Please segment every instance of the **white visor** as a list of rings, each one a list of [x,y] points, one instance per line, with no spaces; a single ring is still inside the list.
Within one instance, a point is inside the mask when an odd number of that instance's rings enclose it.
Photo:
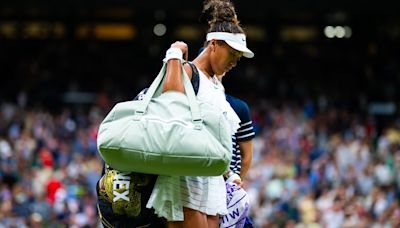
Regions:
[[[245,34],[239,33],[218,32],[212,32],[207,34],[207,41],[214,40],[212,39],[218,40],[222,40],[226,42],[230,47],[238,51],[243,52],[243,56],[247,58],[253,58],[254,54],[251,50],[247,48],[246,42],[246,38]]]

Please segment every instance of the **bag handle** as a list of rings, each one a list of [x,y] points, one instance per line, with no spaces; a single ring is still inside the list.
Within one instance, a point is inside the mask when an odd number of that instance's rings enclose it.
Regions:
[[[201,129],[202,123],[201,112],[195,94],[188,76],[182,64],[181,63],[183,82],[186,96],[187,96],[189,103],[191,113],[192,121],[196,129]],[[149,88],[144,99],[141,102],[134,114],[133,120],[139,120],[144,113],[145,113],[150,102],[160,85],[163,84],[163,80],[166,74],[167,63],[163,63],[163,65],[159,73]]]
[[[157,76],[152,83],[148,89],[144,98],[140,103],[138,106],[138,107],[134,114],[135,117],[134,120],[139,120],[140,118],[145,112],[146,111],[149,104],[159,86],[161,85],[165,74],[166,68],[166,63],[163,63],[163,65],[160,71]]]

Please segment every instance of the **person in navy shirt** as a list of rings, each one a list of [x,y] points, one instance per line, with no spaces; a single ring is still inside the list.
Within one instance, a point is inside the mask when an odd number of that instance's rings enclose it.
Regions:
[[[232,138],[233,143],[232,160],[230,166],[230,170],[234,173],[238,174],[243,181],[251,165],[252,155],[252,140],[255,136],[249,109],[247,103],[240,99],[226,93],[226,98],[240,119],[240,127],[237,132]]]
[[[243,186],[242,180],[244,180],[251,165],[252,159],[252,141],[255,136],[255,132],[252,123],[250,111],[249,107],[246,102],[225,92],[226,99],[240,119],[240,127],[237,131],[232,137],[232,159],[230,165],[230,171],[224,174],[227,182],[232,182],[238,184],[239,186]],[[246,216],[244,223],[244,228],[254,228],[253,223],[250,217]],[[225,74],[217,77],[222,85],[222,79],[225,75]]]

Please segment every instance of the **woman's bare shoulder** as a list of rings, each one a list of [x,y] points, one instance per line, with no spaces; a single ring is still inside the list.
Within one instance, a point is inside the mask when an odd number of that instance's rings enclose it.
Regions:
[[[184,66],[184,68],[186,72],[189,77],[190,81],[192,78],[192,70],[191,66],[187,63],[185,63]]]

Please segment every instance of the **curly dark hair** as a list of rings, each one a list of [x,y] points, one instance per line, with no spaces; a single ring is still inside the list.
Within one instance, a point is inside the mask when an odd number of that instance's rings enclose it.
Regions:
[[[207,21],[210,27],[208,32],[219,32],[240,33],[244,33],[244,31],[240,25],[240,22],[237,17],[234,6],[232,2],[228,0],[204,0],[202,15],[200,19],[203,21]]]

